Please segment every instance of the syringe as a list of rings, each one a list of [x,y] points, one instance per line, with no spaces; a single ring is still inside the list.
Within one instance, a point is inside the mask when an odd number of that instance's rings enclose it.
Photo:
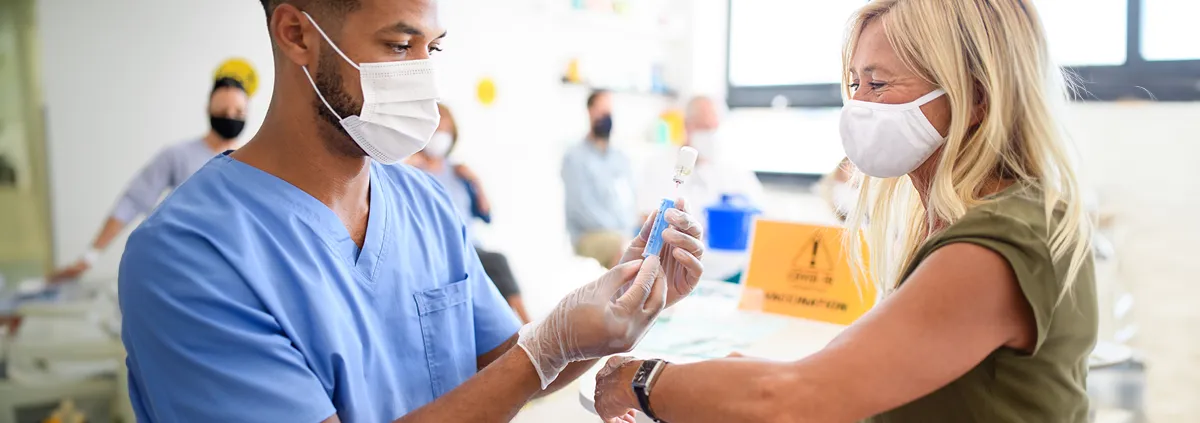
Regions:
[[[650,237],[643,252],[643,258],[660,254],[663,247],[662,233],[669,226],[666,220],[665,213],[676,206],[675,200],[671,198],[664,198],[661,203],[651,230]],[[685,146],[680,149],[674,168],[673,180],[676,186],[675,193],[677,194],[679,188],[693,172],[697,161],[698,153],[694,148]]]

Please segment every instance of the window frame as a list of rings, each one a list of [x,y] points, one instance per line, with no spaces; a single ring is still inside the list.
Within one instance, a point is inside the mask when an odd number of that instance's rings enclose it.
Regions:
[[[1146,60],[1142,54],[1142,12],[1145,0],[1128,0],[1126,61],[1123,65],[1103,66],[1077,66],[1064,68],[1079,84],[1074,96],[1077,101],[1094,102],[1106,102],[1126,100],[1151,100],[1167,102],[1200,101],[1200,60],[1156,61]],[[733,18],[733,0],[728,0],[726,21],[726,102],[730,108],[777,106],[778,97],[784,99],[788,107],[803,108],[842,107],[842,88],[840,83],[762,86],[735,86],[730,78],[731,37]]]

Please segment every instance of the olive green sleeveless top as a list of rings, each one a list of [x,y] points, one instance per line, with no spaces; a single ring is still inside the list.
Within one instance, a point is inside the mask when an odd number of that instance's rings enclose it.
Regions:
[[[1036,319],[1037,333],[1036,343],[1031,354],[1004,348],[994,351],[965,375],[930,394],[867,420],[872,423],[981,422],[1032,422],[1087,423],[1089,405],[1086,390],[1087,360],[1096,340],[1098,320],[1093,263],[1088,259],[1068,293],[1059,301],[1064,285],[1069,259],[1065,258],[1056,263],[1052,258],[1049,245],[1050,231],[1040,190],[1016,184],[996,196],[994,201],[969,210],[963,218],[929,240],[918,250],[904,277],[908,277],[922,261],[939,248],[956,243],[970,243],[990,249],[1004,257],[1011,267]],[[1056,223],[1062,213],[1060,208],[1053,219]]]

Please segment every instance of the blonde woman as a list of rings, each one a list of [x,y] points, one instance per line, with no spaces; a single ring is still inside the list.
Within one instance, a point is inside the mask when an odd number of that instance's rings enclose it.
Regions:
[[[849,213],[850,228],[870,222],[862,237],[874,253],[868,261],[886,298],[819,353],[795,362],[730,359],[678,365],[613,358],[598,377],[597,408],[604,418],[629,420],[628,410],[636,409],[673,423],[710,422],[971,422],[1086,422],[1089,407],[1085,387],[1087,357],[1097,337],[1097,314],[1088,225],[1084,218],[1077,181],[1059,132],[1055,104],[1062,99],[1063,76],[1048,58],[1045,33],[1031,0],[875,0],[857,13],[848,34],[844,57],[847,97],[841,124],[846,153],[864,176],[857,208],[871,214]],[[641,402],[631,385],[636,377],[650,394]],[[641,368],[658,370],[653,378],[636,375]],[[867,258],[850,257],[862,267]]]

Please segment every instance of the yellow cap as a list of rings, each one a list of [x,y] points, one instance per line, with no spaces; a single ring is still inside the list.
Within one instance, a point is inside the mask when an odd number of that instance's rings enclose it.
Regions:
[[[246,59],[240,58],[231,58],[222,63],[216,70],[214,74],[214,81],[223,78],[230,78],[235,80],[242,84],[248,97],[252,97],[256,92],[258,85],[258,78],[257,73],[252,65]]]

